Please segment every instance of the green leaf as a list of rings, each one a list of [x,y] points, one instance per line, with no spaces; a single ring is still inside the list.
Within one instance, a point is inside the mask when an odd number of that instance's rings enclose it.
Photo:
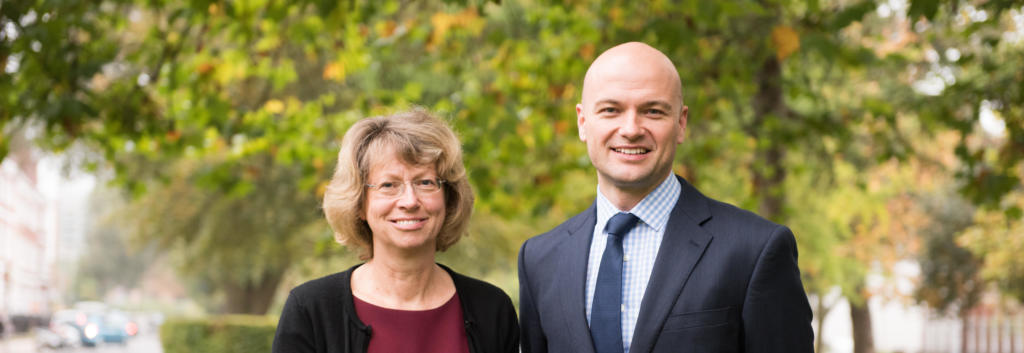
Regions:
[[[878,7],[875,1],[868,0],[846,7],[832,17],[827,26],[830,31],[837,31],[849,25],[854,22],[861,21],[865,15],[873,11]]]
[[[939,0],[912,0],[907,13],[908,17],[912,20],[916,20],[917,18],[922,16],[929,20],[933,20],[938,10],[940,4]]]
[[[1024,212],[1021,208],[1016,206],[1011,207],[1003,211],[1008,220],[1019,220],[1024,216]]]

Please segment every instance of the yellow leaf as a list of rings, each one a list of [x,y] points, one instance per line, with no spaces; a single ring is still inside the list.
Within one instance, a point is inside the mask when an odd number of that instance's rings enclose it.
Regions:
[[[322,75],[324,79],[337,80],[342,80],[345,75],[345,70],[344,65],[340,62],[332,62],[327,64],[324,68]]]
[[[204,63],[200,63],[197,67],[197,71],[198,71],[200,75],[205,75],[209,73],[214,69],[214,65],[212,63],[208,62],[202,62]]]
[[[395,32],[397,28],[397,23],[391,19],[386,21],[377,23],[375,27],[379,35],[384,38],[391,37]]]
[[[800,43],[799,34],[789,26],[775,26],[772,31],[772,41],[775,46],[777,58],[781,61],[784,60],[799,49]]]
[[[608,15],[614,24],[622,24],[622,18],[623,12],[621,8],[619,7],[614,7],[608,11]]]
[[[318,184],[316,192],[318,198],[323,198],[327,190],[328,184],[330,184],[326,181],[323,181]]]
[[[592,60],[594,56],[595,52],[595,47],[593,43],[587,43],[580,47],[579,52],[580,56],[588,61]]]
[[[273,113],[281,113],[284,109],[284,104],[280,100],[276,99],[271,99],[265,103],[264,107],[268,112]]]
[[[442,13],[437,13],[431,16],[431,22],[433,29],[428,46],[432,46],[437,44],[442,41],[453,21],[451,17],[446,13],[440,12]]]
[[[428,46],[429,48],[444,41],[448,31],[452,28],[464,28],[468,29],[475,34],[479,34],[483,27],[483,20],[479,18],[477,11],[473,6],[457,13],[451,13],[439,12],[432,15],[430,20],[433,28]]]

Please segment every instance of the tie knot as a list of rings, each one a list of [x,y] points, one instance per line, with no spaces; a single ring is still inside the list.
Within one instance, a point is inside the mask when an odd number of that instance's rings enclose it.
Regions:
[[[607,232],[617,237],[622,237],[628,233],[636,224],[639,218],[631,213],[621,212],[611,218],[606,225]]]

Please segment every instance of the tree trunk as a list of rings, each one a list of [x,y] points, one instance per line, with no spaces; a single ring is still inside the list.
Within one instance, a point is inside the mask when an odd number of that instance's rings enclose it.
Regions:
[[[993,325],[992,315],[986,315],[984,323],[985,331],[984,329],[985,345],[985,352],[992,352],[994,347],[992,337],[993,327],[997,327],[997,325]]]
[[[1003,334],[1006,321],[1004,320],[1005,316],[999,314],[995,327],[996,327],[995,332],[995,338],[996,342],[997,352],[1001,353],[1005,352],[1004,349]]]
[[[1016,340],[1018,331],[1016,327],[1017,325],[1017,315],[1012,315],[1008,321],[1008,331],[1009,335],[1008,340],[1009,338],[1008,346],[1009,344],[1008,350],[1009,352],[1016,353]]]
[[[817,330],[815,340],[815,352],[819,353],[823,352],[823,323],[828,311],[831,310],[824,304],[824,295],[819,293],[817,303]]]
[[[778,221],[782,215],[783,207],[785,200],[781,190],[782,184],[785,178],[785,171],[782,166],[782,162],[785,154],[780,146],[771,146],[764,150],[758,152],[759,159],[764,165],[763,170],[755,170],[754,177],[755,194],[761,197],[758,209],[759,214],[768,219]]]
[[[283,276],[283,271],[280,273],[264,274],[262,280],[257,283],[252,282],[242,283],[226,283],[224,286],[227,296],[225,306],[227,313],[236,314],[244,314],[263,315],[267,312],[276,292],[278,286]]]
[[[959,352],[964,353],[968,352],[968,338],[971,332],[970,327],[970,322],[969,317],[965,309],[959,312],[959,317],[961,324],[961,333],[960,348]]]
[[[759,214],[768,219],[777,221],[782,215],[783,206],[785,201],[781,188],[786,176],[783,165],[785,154],[784,141],[772,141],[757,150],[757,157],[752,168],[754,189],[753,193],[761,199],[758,209]],[[781,86],[781,66],[773,54],[766,58],[757,74],[758,90],[753,100],[754,120],[746,129],[746,134],[757,139],[772,138],[772,131],[766,131],[767,127],[778,125],[774,123],[767,123],[767,119],[778,119],[784,116],[786,109],[784,103]]]
[[[869,309],[867,304],[867,300],[860,304],[850,303],[850,311],[852,324],[854,345],[853,353],[874,353],[875,351],[873,338],[871,318]]]

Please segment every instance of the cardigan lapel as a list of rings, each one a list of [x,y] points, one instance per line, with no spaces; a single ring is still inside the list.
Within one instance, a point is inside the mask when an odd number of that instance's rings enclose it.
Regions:
[[[584,353],[593,353],[594,349],[588,325],[586,319],[585,294],[587,263],[592,235],[596,222],[596,203],[582,213],[575,225],[567,227],[566,239],[561,243],[558,252],[561,258],[560,264],[553,270],[558,271],[559,284],[558,293],[562,293],[561,298],[561,305],[566,326],[566,330],[574,347],[578,348],[577,352]]]
[[[673,305],[697,263],[713,238],[711,234],[701,228],[701,224],[711,218],[706,198],[682,178],[677,177],[682,187],[679,199],[672,210],[641,305],[640,311],[630,348],[630,352],[647,352],[651,350]]]

